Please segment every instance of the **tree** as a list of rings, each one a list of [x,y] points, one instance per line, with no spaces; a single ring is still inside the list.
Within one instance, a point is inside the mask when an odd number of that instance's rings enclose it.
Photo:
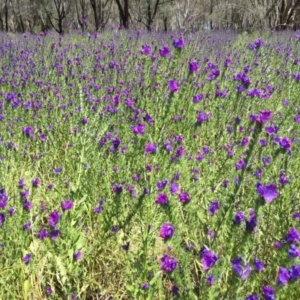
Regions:
[[[103,29],[109,20],[110,14],[110,9],[108,9],[108,13],[106,14],[105,15],[105,10],[107,6],[108,6],[113,2],[110,0],[90,0],[90,2],[93,12],[95,25],[95,29],[97,32],[100,28],[100,25]]]
[[[128,29],[129,27],[129,20],[130,16],[129,11],[129,0],[123,0],[123,5],[122,5],[120,0],[115,0],[119,11],[120,23],[125,29]]]

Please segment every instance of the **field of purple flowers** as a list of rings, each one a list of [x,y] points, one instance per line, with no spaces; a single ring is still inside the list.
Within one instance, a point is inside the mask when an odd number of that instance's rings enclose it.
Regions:
[[[45,32],[37,36],[0,34],[0,299],[243,299],[247,300],[296,299],[300,292],[300,190],[299,186],[300,140],[300,34],[266,32],[261,35],[236,34],[223,32],[195,33],[184,35],[118,31],[99,34],[77,34],[62,36]]]

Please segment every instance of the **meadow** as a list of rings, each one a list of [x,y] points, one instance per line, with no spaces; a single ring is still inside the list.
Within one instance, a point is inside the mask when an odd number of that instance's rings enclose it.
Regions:
[[[300,292],[299,232],[300,228],[300,153],[299,149],[300,135],[300,32],[237,34],[232,32],[152,33],[113,30],[98,34],[74,33],[63,37],[49,31],[30,36],[0,33],[0,299],[186,299],[243,299],[248,300],[297,299]]]

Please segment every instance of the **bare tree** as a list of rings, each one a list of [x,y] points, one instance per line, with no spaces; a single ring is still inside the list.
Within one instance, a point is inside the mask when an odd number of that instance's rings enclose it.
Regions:
[[[129,21],[130,17],[129,10],[129,0],[122,0],[123,4],[122,6],[121,0],[115,0],[119,11],[120,23],[125,29],[128,29],[129,27]]]
[[[100,28],[101,27],[103,29],[109,20],[110,14],[110,8],[108,8],[109,7],[112,3],[112,1],[110,0],[90,0],[90,2],[93,12],[95,25],[95,29],[97,32]],[[106,9],[107,7],[107,12],[106,14]]]
[[[53,1],[54,11],[50,8],[52,7],[45,6],[46,8],[46,12],[47,18],[49,21],[51,25],[59,34],[63,34],[65,30],[64,22],[68,13],[70,12],[70,2],[68,2],[64,0],[51,0]],[[56,21],[56,24],[52,21]]]

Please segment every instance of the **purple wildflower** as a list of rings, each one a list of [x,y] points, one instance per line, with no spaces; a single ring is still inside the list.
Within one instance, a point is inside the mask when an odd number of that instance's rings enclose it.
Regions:
[[[173,43],[174,48],[178,49],[182,49],[184,46],[184,42],[181,36],[178,40],[174,40]]]
[[[160,205],[164,205],[168,204],[169,201],[167,195],[164,193],[160,193],[162,194],[158,194],[156,198],[155,203]]]
[[[285,285],[287,284],[289,279],[290,279],[290,277],[288,269],[282,268],[284,267],[279,267],[278,271],[277,280],[277,285]]]
[[[244,216],[243,212],[239,211],[237,211],[232,221],[233,221],[233,224],[239,224],[244,220]]]
[[[215,264],[218,259],[217,255],[211,251],[205,248],[202,248],[200,251],[200,259],[202,266],[203,270],[208,270]]]
[[[177,260],[175,258],[171,258],[169,255],[165,254],[161,257],[160,262],[161,266],[161,270],[167,272],[171,272],[176,268],[177,264]]]
[[[47,236],[47,232],[46,228],[44,228],[40,230],[36,235],[40,240],[44,240]]]
[[[149,289],[149,285],[146,281],[145,283],[142,283],[140,287],[142,290],[145,290]]]
[[[268,203],[272,202],[278,196],[277,187],[275,184],[270,184],[263,186],[259,181],[256,185],[256,191],[258,195],[259,195]]]
[[[298,264],[299,265],[295,264],[297,265],[293,265],[289,271],[290,279],[290,280],[294,280],[295,279],[300,278],[300,265]]]
[[[7,203],[7,200],[8,198],[5,192],[5,189],[3,188],[1,189],[0,190],[0,209],[6,208],[5,207]]]
[[[291,244],[288,251],[288,257],[291,258],[295,258],[300,256],[300,251],[297,247],[296,245],[292,244]]]
[[[235,167],[236,171],[238,171],[242,169],[243,169],[243,168],[245,165],[245,161],[241,158],[240,157],[236,163],[235,162]]]
[[[80,259],[82,254],[81,251],[76,251],[78,252],[74,252],[73,257],[74,260],[76,261]]]
[[[147,55],[149,54],[151,50],[151,46],[147,44],[143,44],[145,45],[142,45],[142,50],[141,48],[140,52],[142,55]]]
[[[168,82],[168,86],[170,93],[174,93],[178,91],[178,85],[176,81],[172,79],[173,80],[169,80]]]
[[[150,154],[156,153],[156,145],[155,143],[151,144],[152,143],[146,143],[144,150],[144,151],[146,154],[148,153],[152,153]]]
[[[257,258],[254,258],[253,265],[255,270],[260,271],[264,270],[264,266],[262,262]]]
[[[0,213],[0,228],[1,228],[6,218],[6,217],[5,213]]]
[[[54,227],[55,227],[55,226],[57,223],[60,217],[59,213],[55,210],[49,214],[48,219],[49,226]]]
[[[32,185],[33,187],[37,187],[40,183],[40,180],[37,178],[36,178],[32,180]]]
[[[166,57],[169,53],[170,51],[168,46],[164,46],[164,47],[159,49],[160,56],[162,57]]]
[[[175,227],[170,225],[167,223],[163,223],[160,229],[160,237],[166,240],[167,239],[171,238],[173,235]]]
[[[209,206],[208,211],[208,212],[210,215],[214,215],[215,212],[219,209],[219,205],[217,199],[216,201],[212,201]]]
[[[266,286],[262,286],[261,289],[263,296],[265,300],[274,300],[275,298],[274,289],[272,287]]]
[[[241,277],[242,280],[244,280],[247,278],[251,271],[249,264],[250,263],[244,263],[241,257],[238,257],[231,260],[231,265],[234,272]]]
[[[197,71],[198,70],[198,66],[196,62],[191,61],[190,63],[189,61],[189,64],[188,69],[189,73],[193,73]]]
[[[206,276],[206,285],[208,286],[212,286],[213,285],[214,277],[213,275],[209,274]]]
[[[254,294],[246,296],[244,300],[258,300],[258,295]]]
[[[175,295],[179,295],[179,289],[176,285],[172,285],[171,290],[171,292]]]
[[[186,203],[190,202],[190,196],[189,194],[184,192],[185,191],[180,191],[180,194],[179,192],[178,197],[180,202],[185,204]]]
[[[31,254],[27,253],[22,259],[22,261],[26,264],[28,264],[29,263],[31,258]]]
[[[73,206],[73,202],[70,200],[66,200],[62,202],[61,203],[61,208],[63,212],[64,212],[71,209]]]
[[[300,237],[298,232],[296,228],[293,228],[289,229],[286,238],[285,236],[285,240],[286,242],[297,243],[299,241],[299,237]]]
[[[169,190],[171,194],[175,194],[178,190],[178,186],[177,182],[173,181],[174,182],[171,182]]]

